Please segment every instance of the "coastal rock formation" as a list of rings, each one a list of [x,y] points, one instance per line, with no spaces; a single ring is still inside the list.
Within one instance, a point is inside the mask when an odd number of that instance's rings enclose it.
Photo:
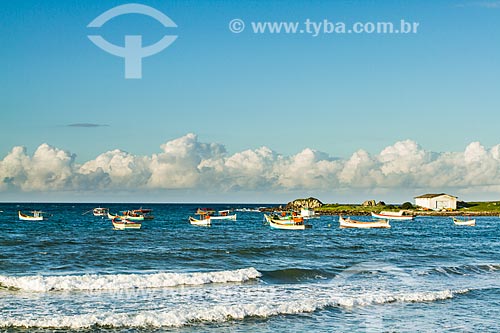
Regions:
[[[290,209],[297,210],[303,208],[307,208],[314,209],[323,206],[323,204],[320,200],[316,198],[310,197],[311,198],[303,199],[297,199],[288,203],[286,207],[286,209]]]
[[[362,206],[367,207],[377,206],[376,205],[376,201],[374,200],[366,200],[368,201],[364,201],[362,204]]]

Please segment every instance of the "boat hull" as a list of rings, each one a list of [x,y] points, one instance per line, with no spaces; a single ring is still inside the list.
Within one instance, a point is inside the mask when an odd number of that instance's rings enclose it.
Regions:
[[[237,215],[235,214],[231,215],[223,216],[210,216],[210,220],[231,220],[236,221],[237,217]]]
[[[211,224],[211,219],[205,219],[199,220],[192,217],[189,217],[189,221],[192,225],[203,226],[210,226]]]
[[[124,230],[129,229],[136,230],[141,229],[142,225],[141,223],[125,220],[121,220],[113,219],[112,222],[114,229],[119,230]]]
[[[453,218],[453,221],[455,225],[462,226],[475,226],[476,221],[474,220],[476,219],[470,220],[459,220],[455,218]]]
[[[19,211],[18,214],[18,216],[19,220],[24,221],[43,221],[44,217],[42,216],[31,216],[24,214]]]
[[[340,228],[358,228],[362,229],[381,228],[389,228],[391,227],[388,221],[389,220],[382,220],[374,222],[367,222],[351,220],[350,218],[346,219],[342,218],[343,217],[339,215],[339,222]]]
[[[275,229],[286,230],[303,230],[312,228],[312,225],[307,225],[302,223],[298,224],[282,223],[277,223],[276,221],[270,220],[269,223],[271,228]]]
[[[391,220],[402,221],[413,220],[414,218],[413,216],[409,216],[397,215],[384,214],[376,213],[372,212],[371,214],[373,218]]]

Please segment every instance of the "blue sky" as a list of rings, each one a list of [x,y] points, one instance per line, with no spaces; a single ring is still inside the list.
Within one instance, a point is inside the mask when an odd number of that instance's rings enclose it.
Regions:
[[[149,155],[160,152],[160,145],[190,133],[197,134],[200,141],[223,144],[229,154],[266,146],[283,155],[296,154],[306,148],[316,149],[333,157],[347,159],[360,148],[374,155],[398,141],[410,139],[432,152],[463,151],[470,142],[479,141],[487,148],[499,144],[500,101],[497,97],[500,86],[500,47],[498,36],[500,29],[500,1],[140,1],[167,14],[179,27],[167,29],[153,19],[138,15],[126,15],[112,19],[98,32],[114,44],[122,44],[125,34],[141,34],[144,44],[153,44],[166,33],[178,35],[178,39],[164,51],[143,60],[143,79],[125,81],[123,59],[105,53],[90,42],[86,36],[95,32],[86,25],[104,11],[128,1],[27,0],[23,1],[2,1],[0,15],[1,120],[4,125],[0,134],[0,156],[6,156],[14,146],[25,146],[31,154],[40,144],[45,143],[75,153],[77,163],[84,163],[109,150],[120,149],[135,155]],[[418,33],[409,35],[319,35],[251,34],[248,24],[253,21],[303,21],[307,19],[352,23],[359,21],[415,21],[420,23]],[[247,29],[239,34],[230,33],[227,23],[236,17],[247,21]],[[79,123],[102,124],[102,127],[70,127],[66,125]]]

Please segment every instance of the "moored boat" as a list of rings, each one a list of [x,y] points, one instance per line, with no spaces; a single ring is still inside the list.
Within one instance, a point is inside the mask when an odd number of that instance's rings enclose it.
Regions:
[[[113,214],[108,211],[107,214],[108,219],[112,219],[111,220],[115,218],[120,217],[116,214]]]
[[[42,211],[38,211],[34,210],[36,211],[32,211],[33,216],[25,214],[20,211],[18,211],[18,216],[19,220],[26,221],[40,221],[44,220],[43,212]]]
[[[112,219],[112,222],[114,229],[119,230],[131,229],[135,229],[136,230],[141,228],[142,224],[142,223],[134,221],[130,221],[126,219],[117,218],[113,218],[115,219]]]
[[[372,222],[368,222],[352,220],[351,218],[344,219],[340,214],[339,216],[339,220],[340,228],[361,228],[365,229],[372,228],[389,228],[391,227],[388,220],[380,220]]]
[[[211,219],[209,215],[202,215],[201,214],[200,219],[196,219],[190,216],[189,218],[189,222],[193,225],[202,226],[210,226],[211,224]]]
[[[141,214],[135,213],[132,211],[124,211],[122,217],[130,221],[144,221],[145,217]]]
[[[464,226],[475,226],[476,219],[466,220],[461,220],[454,217],[452,218],[455,225]]]
[[[372,217],[379,219],[396,220],[402,221],[405,220],[413,220],[414,218],[413,216],[409,215],[404,215],[404,211],[394,212],[387,211],[383,211],[379,213],[375,213],[373,212],[371,213]]]
[[[295,217],[291,219],[286,220],[276,219],[271,216],[264,214],[264,216],[267,222],[269,222],[270,227],[275,229],[290,230],[303,230],[312,228],[312,225],[304,223],[304,219],[301,217]]]
[[[131,211],[133,215],[138,215],[143,216],[144,220],[153,220],[154,218],[154,216],[152,214],[152,209],[148,209],[144,208],[140,207],[142,208],[136,209]]]
[[[101,217],[106,216],[108,214],[109,210],[108,208],[97,207],[92,210],[94,216]]]
[[[300,212],[300,216],[304,218],[304,219],[319,218],[319,214],[318,216],[313,209],[305,208],[301,208]]]
[[[196,214],[197,215],[210,215],[215,214],[215,210],[211,208],[198,208]]]
[[[216,216],[210,215],[210,219],[213,220],[236,220],[237,215],[235,214],[230,215],[230,210],[222,210],[217,213],[220,215],[214,215]]]

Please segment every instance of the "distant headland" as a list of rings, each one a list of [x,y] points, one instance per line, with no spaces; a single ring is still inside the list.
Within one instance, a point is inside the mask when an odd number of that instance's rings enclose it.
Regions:
[[[421,216],[455,216],[459,215],[482,216],[500,216],[500,201],[472,202],[458,201],[456,209],[445,208],[437,210],[423,208],[409,202],[405,202],[400,204],[387,204],[383,201],[369,200],[359,204],[330,203],[326,204],[314,197],[296,199],[284,205],[265,209],[269,211],[288,210],[299,210],[303,208],[312,209],[319,215],[371,215],[372,212],[389,211],[397,211],[404,210],[408,215]]]

